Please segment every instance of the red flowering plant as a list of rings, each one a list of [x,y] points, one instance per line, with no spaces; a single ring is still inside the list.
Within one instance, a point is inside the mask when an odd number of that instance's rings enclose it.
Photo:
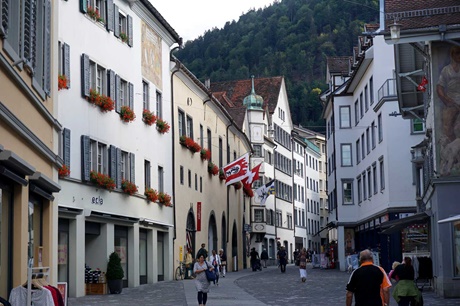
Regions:
[[[217,175],[219,173],[219,169],[213,162],[209,161],[208,164],[208,172],[213,175]]]
[[[67,166],[67,165],[64,164],[63,166],[59,168],[58,173],[59,177],[66,177],[70,175],[70,170]]]
[[[254,195],[254,193],[251,187],[247,187],[246,185],[244,186],[243,187],[243,191],[245,195],[249,197],[253,197]]]
[[[225,171],[224,173],[223,169],[220,169],[219,172],[219,179],[221,180],[225,180],[226,178]]]
[[[112,190],[116,187],[114,179],[113,179],[109,176],[105,174],[94,171],[90,171],[90,181],[100,187],[110,190]]]
[[[127,180],[122,180],[121,188],[123,191],[124,192],[130,195],[132,195],[138,191],[138,190],[137,186],[133,183]]]
[[[146,196],[148,201],[155,202],[158,200],[158,192],[154,189],[150,188],[146,188],[144,194]]]
[[[145,123],[150,126],[154,124],[155,123],[157,119],[155,115],[153,113],[146,109],[144,109],[142,115],[142,119],[144,122]]]
[[[201,149],[200,145],[193,140],[193,139],[188,137],[184,135],[182,135],[179,140],[181,145],[182,145],[186,147],[191,151],[194,153],[199,152]]]
[[[99,22],[103,22],[104,21],[103,18],[101,18],[99,10],[93,7],[89,6],[88,5],[87,12],[88,16],[94,20]]]
[[[101,111],[105,112],[112,111],[114,108],[115,104],[113,100],[109,97],[105,95],[101,95],[98,91],[94,89],[90,89],[90,94],[88,98],[87,96],[87,100],[91,103],[100,107]]]
[[[239,181],[237,182],[236,182],[232,184],[235,189],[238,190],[242,188],[243,187],[241,182]]]
[[[120,115],[121,120],[128,123],[134,121],[134,120],[136,117],[136,116],[133,110],[128,106],[121,106]]]
[[[166,193],[162,192],[159,192],[158,195],[158,199],[159,203],[164,205],[165,206],[171,206],[171,196]]]
[[[157,130],[162,134],[164,134],[168,132],[170,128],[170,125],[164,120],[160,118],[157,118],[156,123]]]
[[[200,152],[200,156],[202,160],[208,160],[208,162],[211,158],[211,151],[207,149],[202,148]]]
[[[58,90],[67,89],[67,79],[66,75],[59,75],[58,78]]]

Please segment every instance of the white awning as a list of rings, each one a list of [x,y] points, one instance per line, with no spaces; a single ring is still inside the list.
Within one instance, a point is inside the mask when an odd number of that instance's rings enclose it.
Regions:
[[[458,215],[457,215],[447,218],[443,219],[438,221],[438,225],[439,224],[451,222],[458,221],[460,220],[460,214]]]

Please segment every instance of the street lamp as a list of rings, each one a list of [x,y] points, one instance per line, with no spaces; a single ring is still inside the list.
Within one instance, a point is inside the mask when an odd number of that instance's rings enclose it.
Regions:
[[[389,27],[390,29],[391,39],[395,42],[397,42],[400,38],[400,34],[401,24],[398,24],[395,19],[393,25],[392,23]]]

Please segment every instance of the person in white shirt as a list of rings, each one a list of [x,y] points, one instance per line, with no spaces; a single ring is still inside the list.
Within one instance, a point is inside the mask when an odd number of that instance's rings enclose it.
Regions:
[[[220,257],[216,252],[216,250],[212,250],[212,255],[209,256],[209,260],[213,266],[215,270],[216,274],[216,279],[214,282],[215,285],[218,286],[219,276],[219,271],[221,263],[221,261]]]

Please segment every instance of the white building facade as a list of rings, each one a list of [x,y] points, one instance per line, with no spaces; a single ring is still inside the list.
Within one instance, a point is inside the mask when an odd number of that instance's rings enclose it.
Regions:
[[[174,203],[172,196],[172,163],[171,136],[167,130],[171,122],[170,49],[181,41],[176,33],[148,1],[111,1],[88,0],[76,2],[59,2],[59,74],[68,81],[58,94],[58,118],[64,128],[61,147],[63,159],[70,172],[62,175],[59,182],[64,190],[57,200],[59,205],[58,256],[58,280],[69,283],[69,296],[85,296],[85,282],[90,282],[84,268],[105,271],[109,254],[114,251],[120,255],[124,272],[124,286],[129,287],[171,279],[173,264],[170,255],[173,249],[173,209],[169,205]],[[155,191],[162,194],[163,203],[147,198],[146,193]],[[153,114],[158,120],[152,124]]]

